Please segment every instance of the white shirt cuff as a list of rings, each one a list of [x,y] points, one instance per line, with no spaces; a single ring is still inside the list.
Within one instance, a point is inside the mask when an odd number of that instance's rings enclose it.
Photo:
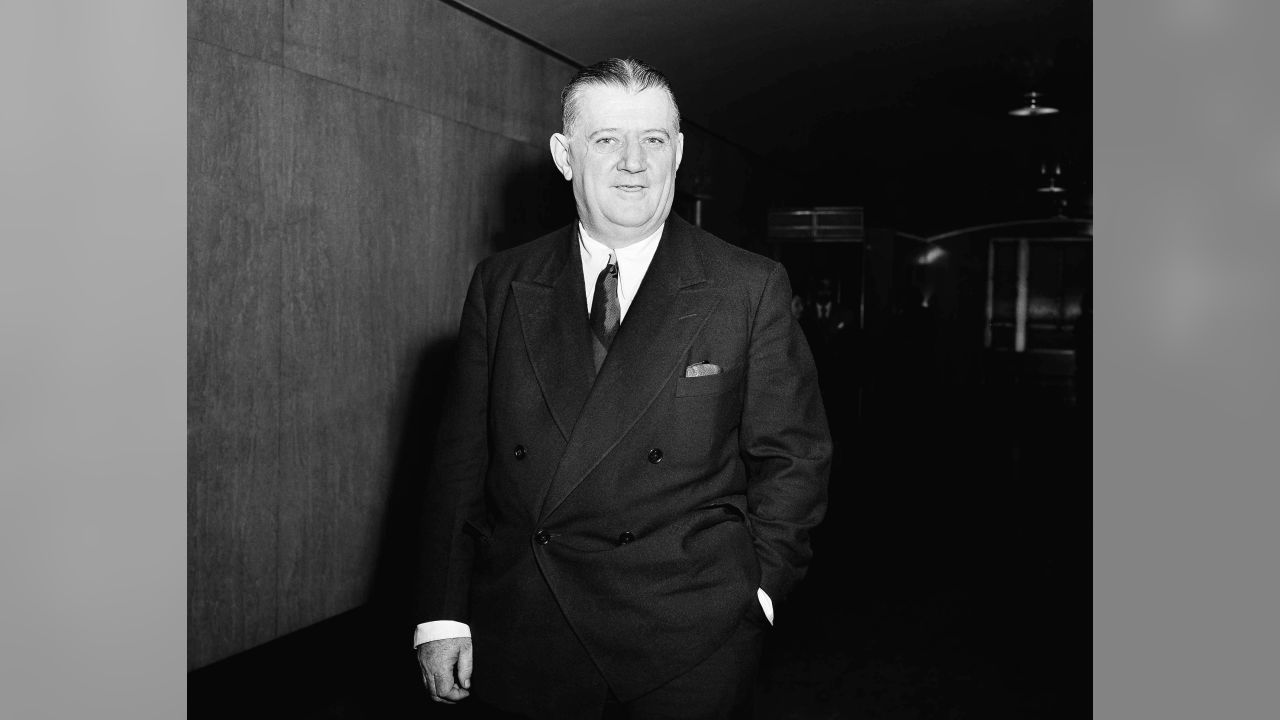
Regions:
[[[758,599],[765,615],[771,625],[774,625],[774,611],[771,599],[762,588],[758,588],[757,593]]]
[[[414,638],[414,649],[420,645],[430,641],[453,638],[471,638],[471,633],[468,624],[450,620],[439,620],[419,624],[415,629]]]

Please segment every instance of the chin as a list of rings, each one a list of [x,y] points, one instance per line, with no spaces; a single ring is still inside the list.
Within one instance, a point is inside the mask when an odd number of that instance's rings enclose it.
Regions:
[[[630,211],[610,213],[606,215],[607,219],[615,225],[632,228],[640,228],[651,222],[656,215],[650,210],[628,209]]]

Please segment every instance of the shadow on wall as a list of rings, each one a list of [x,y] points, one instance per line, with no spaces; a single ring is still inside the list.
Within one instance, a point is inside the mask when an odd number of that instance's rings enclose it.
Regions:
[[[407,646],[412,626],[424,619],[411,617],[413,585],[418,571],[418,550],[423,534],[421,512],[437,429],[440,423],[445,393],[452,374],[456,336],[452,333],[446,337],[428,338],[418,352],[412,377],[402,392],[402,411],[395,417],[391,437],[398,438],[392,480],[375,574],[371,608],[385,631],[391,634],[392,642]],[[531,156],[513,163],[502,186],[502,214],[498,230],[489,237],[484,256],[515,247],[571,222],[576,218],[571,187],[556,171],[549,157],[533,160]],[[459,317],[445,319],[448,326],[456,329]]]
[[[405,401],[394,436],[398,438],[390,491],[385,512],[371,604],[376,608],[375,616],[386,623],[384,630],[398,636],[408,645],[408,629],[418,622],[411,619],[411,594],[418,561],[418,548],[422,532],[420,518],[424,495],[423,491],[430,467],[433,443],[440,420],[440,412],[453,362],[455,337],[431,340],[420,351],[409,386],[404,392]]]
[[[574,221],[577,215],[571,185],[557,171],[548,152],[534,157],[525,158],[513,166],[503,184],[502,199],[503,215],[499,230],[490,237],[490,252],[499,252],[531,240]]]

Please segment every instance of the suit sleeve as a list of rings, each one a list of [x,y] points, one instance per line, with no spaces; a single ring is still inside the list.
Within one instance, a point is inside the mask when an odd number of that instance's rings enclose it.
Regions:
[[[748,470],[747,496],[750,524],[762,573],[760,585],[775,604],[783,602],[796,583],[804,576],[811,557],[809,534],[825,515],[832,446],[812,355],[801,330],[790,313],[791,290],[784,268],[776,263],[766,282],[754,314],[750,339],[744,404],[740,430],[740,449]]]
[[[466,532],[466,521],[483,518],[483,486],[488,463],[487,440],[488,381],[487,312],[482,266],[474,272],[463,309],[452,372],[444,397],[443,411],[435,443],[424,495],[422,544],[415,599],[416,622],[450,620],[467,623],[467,603],[471,565],[474,554],[474,542]]]

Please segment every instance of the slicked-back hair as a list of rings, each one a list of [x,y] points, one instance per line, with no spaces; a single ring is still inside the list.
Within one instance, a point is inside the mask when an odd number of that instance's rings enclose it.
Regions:
[[[680,112],[673,92],[665,75],[643,61],[633,58],[610,58],[581,69],[565,87],[562,92],[562,133],[570,136],[580,113],[580,100],[582,92],[589,86],[616,86],[635,94],[654,87],[664,90],[670,99],[675,113],[675,131],[680,132]]]

